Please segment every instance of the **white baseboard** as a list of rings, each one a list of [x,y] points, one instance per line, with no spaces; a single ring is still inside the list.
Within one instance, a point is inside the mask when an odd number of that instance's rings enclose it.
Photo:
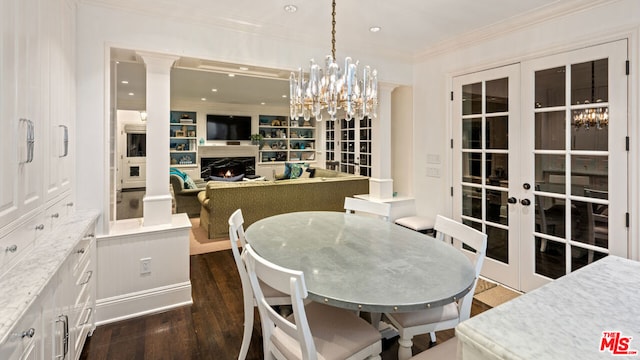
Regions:
[[[182,306],[189,305],[193,303],[191,295],[191,282],[184,282],[171,285],[118,296],[104,299],[98,299],[96,302],[96,325],[101,325],[164,311]]]

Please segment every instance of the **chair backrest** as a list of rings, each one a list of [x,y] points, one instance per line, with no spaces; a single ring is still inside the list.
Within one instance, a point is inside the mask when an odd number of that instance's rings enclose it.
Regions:
[[[272,263],[259,256],[248,244],[242,256],[247,269],[250,281],[258,306],[261,317],[263,333],[263,338],[271,341],[273,333],[277,328],[298,342],[303,359],[316,359],[317,355],[315,346],[306,315],[303,301],[308,295],[302,271],[291,270]],[[295,323],[291,322],[270,306],[261,289],[260,281],[281,292],[290,295]],[[277,349],[277,347],[271,342],[268,349]],[[270,358],[266,353],[264,358]]]
[[[353,213],[357,212],[366,213],[378,216],[380,218],[386,221],[390,220],[391,205],[388,203],[381,203],[364,200],[350,197],[345,197],[344,208],[347,213]]]
[[[434,229],[437,233],[436,238],[449,243],[459,249],[463,249],[463,245],[474,250],[476,252],[464,251],[470,258],[474,267],[476,279],[471,290],[459,302],[460,321],[464,321],[470,317],[471,304],[486,253],[487,241],[487,235],[471,227],[437,214]]]
[[[239,272],[245,305],[250,302],[252,310],[253,312],[253,298],[254,296],[245,264],[242,260],[240,251],[238,247],[238,241],[240,241],[243,251],[246,247],[243,225],[244,221],[241,209],[237,209],[230,217],[228,221],[229,225],[229,235],[232,251],[238,272]]]

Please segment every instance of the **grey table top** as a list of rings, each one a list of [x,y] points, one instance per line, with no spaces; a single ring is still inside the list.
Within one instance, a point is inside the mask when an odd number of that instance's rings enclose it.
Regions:
[[[279,215],[263,219],[249,226],[245,233],[247,241],[262,257],[280,266],[303,271],[310,299],[343,308],[376,312],[412,311],[448,303],[466,294],[474,282],[475,274],[471,263],[467,257],[452,246],[428,236],[381,220],[365,216],[338,212],[298,212]]]

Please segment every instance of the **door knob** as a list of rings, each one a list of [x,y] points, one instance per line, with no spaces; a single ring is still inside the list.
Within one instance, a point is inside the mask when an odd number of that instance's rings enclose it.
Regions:
[[[523,199],[520,201],[523,206],[529,206],[531,203],[532,202],[528,199]]]
[[[509,204],[513,204],[517,203],[517,199],[514,197],[509,197],[507,200],[507,201]]]
[[[523,187],[525,190],[529,190],[531,187],[532,186],[528,183],[525,183],[524,182]]]

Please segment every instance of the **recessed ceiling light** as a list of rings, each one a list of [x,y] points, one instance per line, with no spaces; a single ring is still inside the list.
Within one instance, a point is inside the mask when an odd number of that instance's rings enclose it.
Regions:
[[[380,31],[381,29],[381,27],[377,26],[374,26],[370,27],[369,31],[375,33]]]
[[[205,101],[208,99],[205,98],[201,98],[201,101]]]
[[[287,98],[287,95],[282,95],[282,98]]]
[[[127,84],[130,83],[126,80],[122,80],[121,83],[123,84]]]
[[[247,71],[250,69],[248,67],[242,66],[238,68],[240,69],[238,70]]]
[[[261,102],[261,105],[265,105],[266,103],[265,102]]]
[[[289,4],[284,6],[284,10],[289,13],[295,13],[297,11],[297,7],[296,6],[292,4]]]
[[[133,96],[134,94],[135,93],[131,92],[127,94],[130,96]]]
[[[231,73],[229,73],[228,76],[231,77],[235,77],[235,74]]]
[[[215,88],[212,88],[211,90],[212,92],[216,92],[219,90]]]

